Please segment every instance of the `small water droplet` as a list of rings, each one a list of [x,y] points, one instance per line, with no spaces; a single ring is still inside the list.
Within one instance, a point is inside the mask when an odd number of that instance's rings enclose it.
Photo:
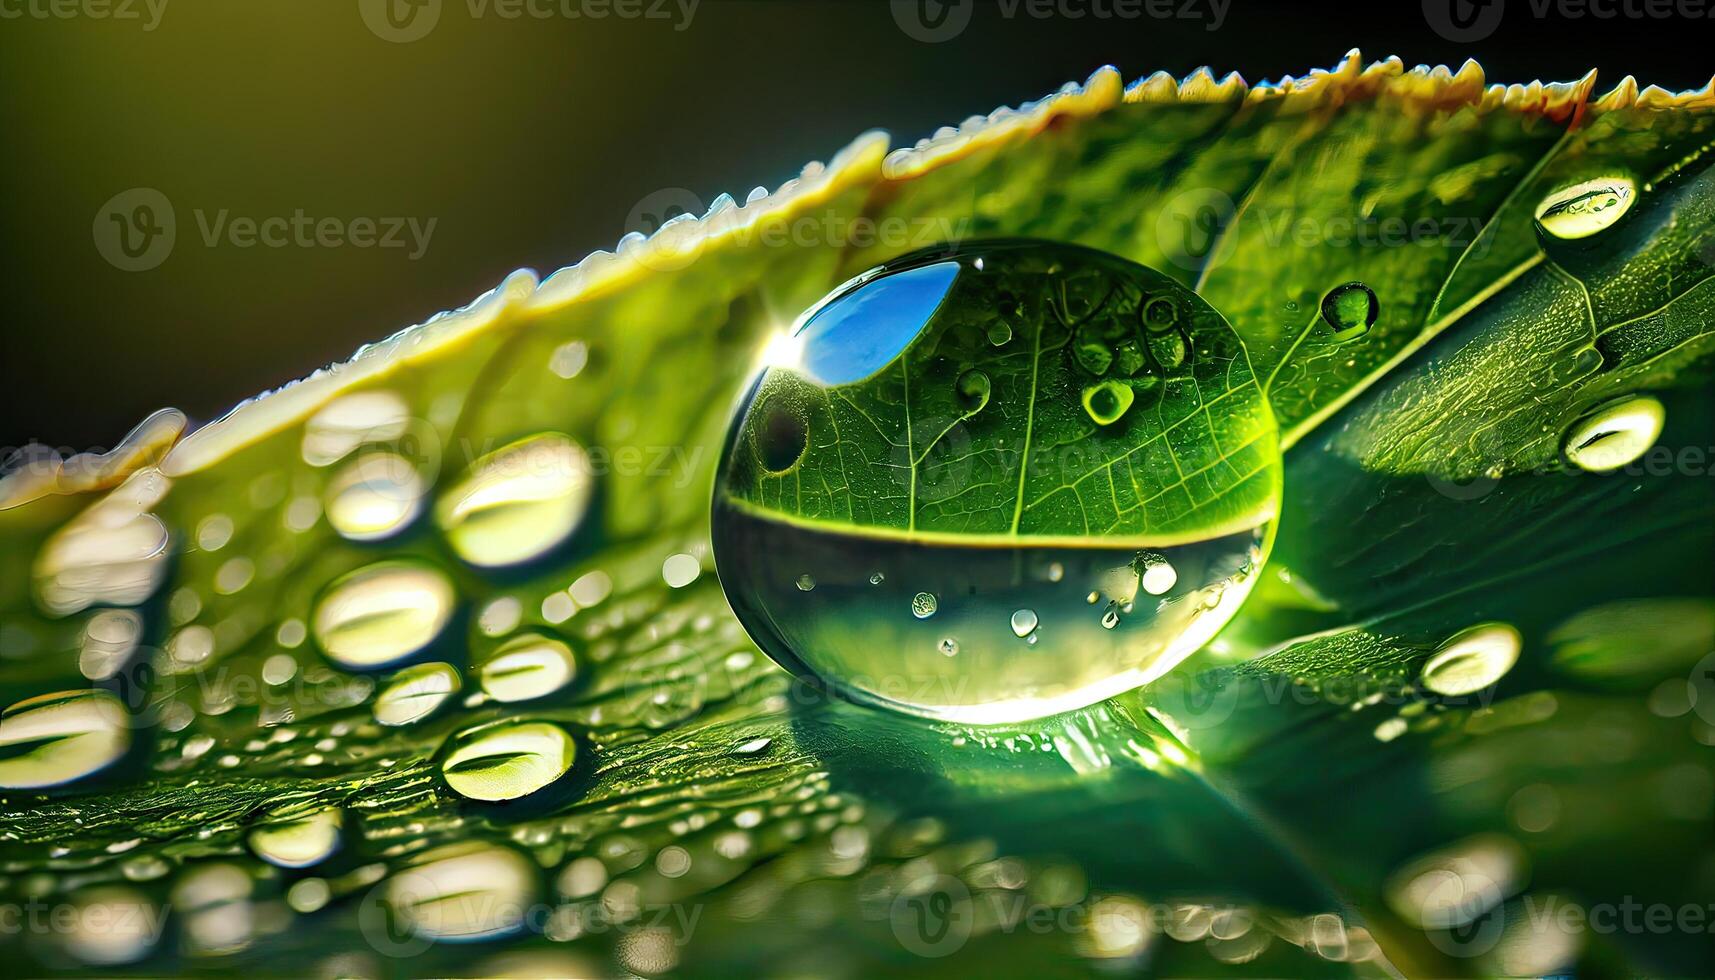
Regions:
[[[1379,316],[1379,301],[1372,289],[1365,283],[1353,281],[1335,287],[1324,295],[1320,307],[1321,318],[1331,331],[1331,339],[1341,343],[1365,335]]]
[[[558,346],[551,355],[549,366],[552,373],[561,378],[569,380],[580,374],[588,362],[588,349],[584,341],[571,341]]]
[[[501,645],[478,669],[481,688],[495,700],[508,703],[540,698],[559,690],[575,679],[576,661],[573,652],[565,643],[555,638],[538,634],[523,634]]]
[[[1538,228],[1547,236],[1562,240],[1576,240],[1592,236],[1614,225],[1629,211],[1636,198],[1636,186],[1632,179],[1622,176],[1608,176],[1580,182],[1547,195],[1536,209],[1535,218]]]
[[[940,639],[938,646],[939,651],[945,656],[951,657],[957,655],[959,648],[957,641],[950,637]]]
[[[363,454],[345,466],[329,483],[324,508],[329,525],[344,538],[356,541],[372,541],[386,538],[408,526],[420,514],[425,488],[421,476],[408,460],[394,453],[377,452]]]
[[[0,714],[0,788],[31,789],[63,785],[97,773],[122,757],[131,745],[129,718],[122,702],[103,690],[50,693],[20,701]]]
[[[1099,425],[1106,426],[1118,421],[1132,405],[1135,396],[1131,387],[1118,381],[1109,380],[1084,388],[1082,395],[1082,403],[1090,418]]]
[[[871,585],[880,585],[885,581],[885,577],[883,573],[879,571],[872,573],[868,580]]]
[[[1653,446],[1660,434],[1665,420],[1665,409],[1659,400],[1651,396],[1632,396],[1608,403],[1580,419],[1567,434],[1564,451],[1569,461],[1585,471],[1601,473],[1613,471],[1634,462]]]
[[[991,380],[987,374],[979,370],[970,370],[961,375],[958,381],[958,399],[967,415],[979,412],[987,405],[991,392]]]
[[[385,886],[386,900],[406,933],[425,939],[470,942],[494,939],[521,931],[530,917],[522,913],[537,900],[539,868],[526,857],[513,849],[475,841],[468,841],[432,849],[416,857],[411,865],[390,877]]]
[[[1086,594],[1086,602],[1092,605],[1096,604],[1100,598],[1100,592],[1093,590]]]
[[[1499,681],[1517,661],[1522,643],[1519,631],[1509,624],[1494,622],[1476,625],[1461,631],[1445,641],[1423,667],[1422,679],[1425,686],[1436,693],[1448,696],[1460,696],[1474,693]]]
[[[672,588],[682,588],[696,581],[701,573],[701,564],[693,555],[682,553],[671,555],[663,562],[662,569],[663,580]]]
[[[1010,625],[1015,635],[1021,638],[1029,636],[1038,628],[1038,616],[1032,609],[1018,609],[1010,616]]]
[[[795,582],[797,589],[803,592],[810,592],[815,588],[816,583],[813,577],[807,573],[799,575]]]
[[[1059,582],[1064,578],[1065,568],[1063,564],[1059,562],[1052,562],[1048,567],[1047,579],[1051,582]]]
[[[410,409],[404,399],[392,391],[379,390],[347,394],[325,405],[306,422],[301,448],[302,458],[312,466],[321,467],[333,464],[365,444],[391,442],[400,438],[407,430],[410,420]]]
[[[337,851],[340,845],[342,820],[339,810],[330,808],[299,817],[267,823],[254,828],[249,835],[249,844],[258,857],[277,866],[287,868],[304,868],[319,863]]]
[[[911,610],[914,617],[918,619],[925,619],[935,614],[938,608],[938,601],[935,595],[925,592],[919,592],[912,598]]]
[[[543,721],[505,720],[456,734],[441,764],[442,775],[449,787],[466,798],[488,802],[514,800],[537,792],[565,776],[575,761],[577,750],[572,734],[558,725]]]
[[[367,669],[385,666],[418,652],[438,637],[452,616],[455,592],[446,575],[431,566],[405,561],[385,561],[361,568],[334,581],[319,601],[312,616],[312,631],[323,652],[337,664],[352,669]]]
[[[582,524],[593,489],[592,470],[585,450],[565,434],[545,433],[520,440],[476,460],[468,474],[436,504],[436,518],[454,552],[471,565],[488,568],[519,564],[540,557],[566,540]]]
[[[1163,555],[1155,552],[1143,552],[1138,555],[1134,566],[1139,576],[1139,584],[1150,595],[1162,595],[1170,591],[1178,581],[1178,572]]]
[[[1178,306],[1170,296],[1157,296],[1145,301],[1140,310],[1140,316],[1145,329],[1151,333],[1166,331],[1178,323],[1180,312]]]
[[[374,717],[378,723],[389,727],[413,724],[430,716],[462,689],[462,680],[457,670],[448,664],[437,662],[412,666],[394,674],[377,697],[374,707]]]
[[[771,738],[761,737],[743,743],[734,749],[735,754],[750,755],[758,754],[766,750],[771,745]]]
[[[992,346],[999,347],[1003,346],[1013,338],[1013,331],[1008,323],[1000,319],[990,321],[986,329],[986,335],[989,342]]]

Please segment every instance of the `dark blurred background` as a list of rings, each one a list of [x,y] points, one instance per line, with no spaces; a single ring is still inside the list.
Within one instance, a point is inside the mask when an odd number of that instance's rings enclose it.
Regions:
[[[1160,68],[1180,76],[1203,64],[1257,81],[1334,64],[1348,48],[1432,64],[1479,58],[1493,82],[1570,79],[1595,66],[1605,88],[1628,72],[1673,89],[1702,86],[1715,68],[1715,25],[1698,2],[1669,3],[1662,18],[1627,0],[1415,0],[1345,7],[1245,0],[826,0],[0,0],[0,239],[6,300],[0,316],[0,450],[34,440],[78,450],[110,446],[150,410],[170,404],[205,422],[239,399],[345,357],[359,344],[469,300],[519,266],[547,272],[615,242],[642,200],[680,186],[703,198],[777,184],[870,126],[890,129],[898,146],[972,114],[1034,98],[1110,62],[1130,79]],[[242,220],[301,215],[302,241],[247,245]],[[143,238],[164,198],[177,227],[170,251]],[[415,219],[390,246],[387,219]]]

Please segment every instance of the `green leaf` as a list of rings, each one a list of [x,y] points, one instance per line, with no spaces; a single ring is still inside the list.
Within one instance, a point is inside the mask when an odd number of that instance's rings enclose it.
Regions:
[[[429,875],[433,895],[541,902],[540,932],[416,949],[397,970],[443,974],[931,972],[1086,973],[1111,965],[1172,975],[1694,973],[1710,960],[1707,934],[1538,929],[1542,909],[1697,905],[1707,899],[1711,797],[1705,674],[1715,522],[1706,449],[1712,445],[1710,96],[1540,85],[1484,88],[1479,71],[1363,66],[1355,54],[1335,70],[1250,90],[1240,80],[1154,76],[1125,89],[1110,70],[1050,100],[891,154],[874,134],[769,198],[732,205],[538,282],[523,272],[471,307],[415,328],[182,438],[169,415],[107,459],[38,467],[0,483],[0,692],[8,704],[55,692],[108,689],[135,719],[130,757],[81,781],[0,795],[2,900],[89,907],[173,906],[169,937],[140,947],[144,972],[391,969],[399,947],[371,913],[393,884]],[[820,697],[768,662],[739,628],[709,567],[708,507],[728,421],[769,346],[803,310],[850,277],[926,245],[999,236],[1095,247],[1190,286],[1242,339],[1254,375],[1227,385],[1265,391],[1288,448],[1277,542],[1266,583],[1209,649],[1150,688],[1040,723],[980,728],[928,724]],[[314,648],[316,602],[340,576],[387,559],[444,574],[458,607],[418,656],[467,671],[518,629],[560,635],[579,658],[575,682],[550,698],[515,705],[468,696],[406,726],[373,721],[381,678],[337,669]],[[546,535],[535,561],[502,572],[466,565],[427,506],[396,536],[353,542],[328,525],[325,495],[362,453],[394,453],[437,498],[496,449],[557,432],[586,450],[594,489],[570,536]],[[546,802],[475,803],[450,792],[435,760],[453,736],[508,718],[547,722],[580,734],[572,770]],[[1006,534],[1085,532],[1043,486],[995,496],[964,525],[933,502],[865,515],[860,523]],[[1567,436],[1600,407],[1640,394],[1660,401],[1666,425],[1635,466],[1589,473],[1564,458]],[[1492,688],[1451,699],[1423,686],[1422,667],[1459,630],[1494,620],[1520,631],[1520,659]],[[278,870],[245,851],[254,825],[332,807],[343,813],[341,849],[311,869]],[[1623,175],[1637,197],[1612,226],[1577,241],[1538,234],[1537,207],[1574,183]],[[112,970],[80,956],[103,947],[77,930],[25,935],[20,971]],[[1365,333],[1333,335],[1319,313],[1327,291],[1357,281],[1375,290],[1380,315]],[[462,842],[518,852],[491,881],[435,880],[494,851],[439,851]],[[1425,887],[1465,872],[1478,905],[1445,907]],[[1097,429],[1073,400],[1052,437]],[[214,926],[231,919],[258,925],[232,943]],[[984,361],[993,386],[1022,373]],[[991,416],[1008,431],[1024,399]]]

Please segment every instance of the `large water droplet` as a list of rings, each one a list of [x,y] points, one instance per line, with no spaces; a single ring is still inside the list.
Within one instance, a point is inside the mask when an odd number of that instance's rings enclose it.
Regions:
[[[122,885],[101,885],[76,892],[72,909],[76,913],[54,927],[67,952],[83,963],[94,966],[115,966],[134,963],[144,958],[160,939],[161,916],[166,912],[158,903],[134,888]]]
[[[1634,462],[1653,446],[1660,434],[1665,420],[1665,409],[1659,400],[1650,396],[1633,396],[1605,404],[1577,421],[1567,434],[1564,451],[1569,460],[1582,469],[1592,472],[1610,472]]]
[[[303,459],[312,466],[326,466],[339,461],[364,444],[391,442],[404,435],[410,423],[410,410],[403,398],[390,391],[378,390],[344,395],[318,410],[306,423],[301,448]]]
[[[1545,235],[1562,240],[1577,240],[1592,236],[1614,225],[1629,211],[1636,198],[1636,184],[1630,177],[1608,176],[1583,181],[1561,189],[1546,196],[1539,204],[1535,213],[1537,225]]]
[[[1506,623],[1484,623],[1463,630],[1446,640],[1423,666],[1422,681],[1429,690],[1447,696],[1460,696],[1474,693],[1499,681],[1517,661],[1521,647],[1521,637],[1517,629]]]
[[[475,461],[469,474],[441,498],[436,507],[436,518],[454,551],[465,561],[479,567],[505,567],[538,558],[566,540],[584,519],[592,491],[591,466],[583,449],[567,436],[549,433],[522,439]]]
[[[327,520],[337,533],[353,541],[372,541],[389,537],[409,525],[420,512],[425,489],[421,476],[410,462],[396,453],[366,453],[345,466],[328,485],[325,507]]]
[[[441,762],[441,772],[449,787],[466,798],[488,802],[510,801],[533,794],[556,782],[570,770],[578,753],[572,734],[557,724],[542,721],[506,720],[457,734]]]
[[[33,789],[64,785],[96,773],[120,759],[131,745],[129,719],[122,702],[103,691],[74,691],[42,695],[16,703],[0,715],[0,787],[11,789]]]
[[[979,243],[903,259],[854,279],[814,307],[789,356],[769,360],[732,422],[712,507],[714,556],[729,603],[756,643],[779,663],[846,696],[928,716],[972,723],[1015,721],[1076,708],[1153,680],[1196,650],[1231,618],[1263,566],[1278,505],[1280,462],[1274,420],[1235,331],[1200,297],[1172,278],[1102,253],[1042,242]],[[796,420],[786,469],[762,451],[778,411]],[[980,413],[970,389],[977,372],[989,381]],[[1003,319],[1013,336],[1001,349],[988,342]]]
[[[150,510],[166,493],[170,483],[155,469],[137,471],[120,486],[74,518],[44,542],[33,569],[38,598],[45,610],[54,615],[66,615],[94,605],[137,605],[151,597],[165,573],[170,539],[165,525]]]
[[[561,689],[574,680],[576,664],[572,650],[563,642],[547,635],[525,634],[512,639],[502,645],[480,666],[479,673],[481,686],[490,697],[503,702],[517,702],[543,697]]]
[[[452,616],[456,591],[444,573],[430,566],[406,561],[386,561],[361,568],[334,581],[319,600],[312,617],[312,631],[323,652],[337,664],[352,669],[371,669],[387,666],[421,651],[439,636]]]
[[[432,715],[462,688],[462,680],[457,670],[448,663],[435,662],[411,666],[393,675],[377,697],[373,710],[376,722],[389,727],[413,724]]]
[[[527,924],[527,915],[540,890],[539,872],[531,860],[511,848],[471,841],[432,849],[415,858],[411,866],[391,876],[385,884],[387,902],[404,933],[434,941],[469,942],[490,940],[520,932]]]
[[[1336,287],[1325,294],[1320,305],[1320,316],[1331,332],[1331,340],[1341,342],[1364,336],[1379,317],[1380,305],[1375,292],[1365,283],[1353,281]]]
[[[304,868],[320,863],[338,850],[341,842],[342,817],[337,809],[329,808],[304,815],[271,821],[254,828],[249,834],[249,844],[258,857],[277,866],[287,868]]]

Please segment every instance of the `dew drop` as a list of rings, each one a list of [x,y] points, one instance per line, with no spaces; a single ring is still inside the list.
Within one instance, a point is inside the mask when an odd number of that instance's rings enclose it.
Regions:
[[[572,734],[558,725],[543,721],[507,720],[468,730],[453,737],[440,768],[448,787],[470,799],[488,802],[511,801],[538,792],[566,775],[575,761],[577,750]]]
[[[1013,338],[1013,332],[1011,327],[1005,320],[997,319],[990,323],[986,329],[986,335],[989,342],[992,346],[999,347],[1003,346]]]
[[[1130,386],[1117,381],[1109,380],[1084,388],[1081,399],[1083,406],[1091,419],[1101,426],[1110,425],[1123,417],[1134,401],[1135,395]]]
[[[411,865],[389,878],[384,886],[387,902],[405,933],[430,940],[468,942],[491,940],[522,931],[529,917],[524,914],[537,899],[539,871],[534,863],[514,849],[470,840],[433,849],[418,856]]]
[[[571,649],[561,640],[538,634],[526,634],[514,638],[499,647],[479,668],[481,688],[491,697],[502,702],[517,702],[543,697],[557,691],[571,683],[576,673],[576,661]]]
[[[1422,671],[1422,679],[1425,686],[1436,693],[1448,696],[1462,696],[1481,690],[1499,681],[1517,661],[1521,647],[1521,636],[1517,629],[1509,624],[1494,622],[1475,625],[1457,633],[1444,642],[1425,664]]]
[[[588,362],[588,349],[584,341],[570,341],[557,347],[551,355],[549,365],[551,371],[560,378],[569,380],[580,374]]]
[[[452,616],[455,597],[454,587],[444,573],[428,565],[405,561],[384,561],[351,572],[332,583],[319,601],[312,615],[311,629],[320,648],[333,662],[350,669],[369,669],[387,666],[423,649],[439,636]]]
[[[436,662],[411,666],[393,675],[377,697],[374,707],[374,717],[380,725],[395,727],[413,724],[432,715],[462,688],[462,680],[457,670],[447,663]]]
[[[927,592],[918,592],[913,598],[911,604],[911,610],[914,617],[918,619],[926,619],[935,614],[938,608],[938,601],[936,596]]]
[[[302,458],[313,467],[332,465],[366,443],[390,442],[400,438],[407,431],[411,411],[402,397],[390,391],[379,390],[348,394],[338,398],[317,411],[306,424],[301,447]]]
[[[807,573],[798,576],[795,582],[797,589],[802,592],[810,592],[815,588],[816,583],[813,577]]]
[[[701,575],[701,563],[691,554],[677,553],[664,560],[662,567],[662,577],[668,586],[675,589],[684,587],[694,582]]]
[[[964,373],[958,380],[958,397],[960,405],[967,414],[973,414],[982,410],[988,403],[991,391],[991,380],[987,374],[978,370],[972,370]]]
[[[158,941],[160,930],[154,927],[160,910],[155,902],[138,890],[123,885],[102,885],[76,891],[67,910],[76,912],[62,921],[56,914],[54,931],[63,942],[65,950],[82,963],[93,966],[116,966],[134,963],[145,958]]]
[[[469,564],[485,568],[511,566],[538,558],[564,542],[580,526],[588,507],[593,487],[589,460],[583,448],[570,438],[555,432],[524,438],[478,459],[465,477],[436,504],[436,520],[454,551]]]
[[[1010,623],[1013,633],[1020,638],[1029,637],[1038,627],[1038,616],[1032,609],[1018,609],[1010,616]]]
[[[1170,591],[1178,581],[1177,569],[1162,555],[1155,552],[1144,552],[1139,555],[1134,566],[1139,576],[1139,585],[1150,595],[1162,595]]]
[[[1665,420],[1665,409],[1659,400],[1651,396],[1631,396],[1601,406],[1575,423],[1566,438],[1564,452],[1572,463],[1585,471],[1601,473],[1613,471],[1634,462],[1653,446],[1660,434]]]
[[[764,751],[771,745],[771,739],[767,737],[760,737],[746,742],[740,745],[733,750],[736,754],[745,755],[755,755]]]
[[[1178,323],[1180,315],[1179,306],[1170,296],[1156,296],[1145,301],[1140,309],[1141,321],[1146,330],[1153,333],[1169,330]]]
[[[127,665],[138,647],[143,627],[142,617],[136,611],[119,609],[104,609],[92,615],[85,627],[79,655],[79,671],[89,680],[105,680],[114,676]]]
[[[148,510],[166,494],[168,483],[156,470],[141,470],[100,501],[92,505],[47,539],[38,555],[33,571],[38,597],[44,609],[55,616],[67,615],[94,605],[137,606],[152,595],[165,574],[171,537],[162,521]]]
[[[948,637],[940,640],[938,647],[939,651],[945,656],[950,657],[956,656],[959,651],[959,644],[952,638]]]
[[[121,701],[102,690],[62,692],[37,696],[16,703],[0,715],[0,787],[11,789],[35,789],[67,784],[99,772],[121,758],[130,746],[129,718]]]
[[[1352,281],[1335,287],[1325,294],[1320,305],[1321,318],[1331,331],[1331,339],[1340,343],[1365,335],[1379,316],[1379,301],[1372,289],[1363,282]]]
[[[341,842],[341,813],[336,809],[328,808],[304,816],[270,822],[254,828],[249,835],[249,844],[256,855],[269,863],[285,868],[304,868],[320,863],[338,850]]]
[[[879,571],[872,573],[868,580],[871,585],[880,585],[885,581],[885,577],[883,573]]]
[[[425,490],[422,478],[411,463],[396,453],[365,453],[348,464],[329,482],[324,509],[330,526],[345,539],[356,541],[375,541],[391,536],[409,525],[420,514]]]
[[[1614,225],[1627,213],[1635,201],[1636,187],[1632,179],[1622,176],[1607,176],[1580,182],[1547,195],[1536,209],[1535,218],[1538,227],[1545,235],[1562,240],[1577,240],[1592,236]]]

